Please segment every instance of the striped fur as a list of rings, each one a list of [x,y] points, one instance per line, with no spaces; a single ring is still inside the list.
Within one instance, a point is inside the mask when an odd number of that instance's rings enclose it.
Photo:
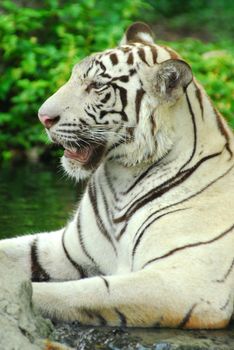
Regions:
[[[196,328],[222,328],[228,324],[233,315],[234,295],[234,220],[233,215],[234,193],[234,141],[232,133],[203,90],[192,75],[191,68],[171,49],[154,44],[150,30],[144,23],[135,23],[127,30],[120,45],[116,48],[92,55],[75,66],[70,80],[43,104],[39,112],[55,119],[56,123],[48,130],[51,140],[73,150],[77,147],[91,147],[94,152],[88,163],[82,165],[79,161],[64,156],[61,161],[67,173],[76,179],[89,178],[86,190],[73,218],[64,229],[55,232],[32,235],[1,241],[0,248],[17,261],[33,280],[34,302],[46,315],[67,320],[78,320],[81,324],[123,326]]]

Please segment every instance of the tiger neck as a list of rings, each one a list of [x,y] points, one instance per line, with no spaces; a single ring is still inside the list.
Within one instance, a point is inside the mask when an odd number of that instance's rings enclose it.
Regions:
[[[201,160],[226,151],[231,157],[233,146],[233,136],[223,120],[216,111],[204,91],[200,90],[200,100],[198,97],[198,88],[196,84],[191,83],[186,92],[178,103],[172,108],[162,109],[158,110],[159,118],[164,119],[164,129],[172,128],[175,131],[172,137],[171,147],[165,153],[164,157],[153,157],[152,161],[147,161],[137,165],[128,167],[118,163],[118,161],[107,161],[105,167],[113,183],[122,191],[127,188],[131,188],[138,179],[142,179],[150,174],[155,173],[155,180],[154,187],[167,180],[166,179],[174,176],[180,171],[189,169],[196,165]],[[156,150],[157,148],[157,136],[156,138]]]

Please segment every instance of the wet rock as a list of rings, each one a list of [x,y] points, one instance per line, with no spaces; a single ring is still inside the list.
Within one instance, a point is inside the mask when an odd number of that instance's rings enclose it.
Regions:
[[[49,320],[45,320],[34,311],[32,305],[32,288],[31,283],[23,272],[19,269],[17,265],[8,258],[4,254],[0,252],[0,350],[52,350],[57,350],[68,349],[64,347],[49,341],[41,338],[47,338],[51,333],[53,328],[51,323]]]
[[[73,347],[78,350],[92,350],[96,349],[101,350],[234,350],[234,324],[225,330],[205,331],[206,330],[197,331],[179,330],[157,329],[133,329],[86,327],[80,327],[78,323],[75,322],[71,323],[56,323],[53,338],[62,343],[65,343]]]

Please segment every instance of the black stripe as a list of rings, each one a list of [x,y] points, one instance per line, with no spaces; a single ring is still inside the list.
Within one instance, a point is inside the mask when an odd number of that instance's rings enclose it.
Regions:
[[[96,108],[98,107],[94,105],[90,105],[87,107],[91,108],[94,113],[97,113],[98,108]]]
[[[113,223],[110,218],[110,207],[108,205],[107,199],[104,191],[100,183],[99,186],[101,193],[105,209],[105,211],[106,215],[105,215],[110,226],[112,227]]]
[[[79,128],[73,129],[63,129],[59,128],[55,131],[58,132],[66,133],[70,134],[71,133],[75,135],[75,132],[79,131],[78,132],[81,130]]]
[[[104,64],[100,61],[96,61],[97,65],[101,65],[100,66],[102,70],[102,71],[101,75],[104,76],[103,72],[104,73],[106,74],[106,68]]]
[[[231,273],[234,266],[234,257],[232,261],[232,262],[228,270],[222,279],[216,280],[216,282],[221,283],[225,282],[225,281],[228,277],[230,273]]]
[[[139,209],[151,201],[163,195],[167,192],[174,188],[189,178],[199,167],[202,164],[206,161],[221,155],[222,151],[207,156],[199,160],[195,165],[188,169],[183,171],[179,171],[175,176],[168,180],[167,181],[156,188],[154,188],[147,193],[139,199],[134,202],[128,209],[125,214],[120,217],[113,220],[116,224],[117,223],[127,220]]]
[[[134,63],[134,59],[133,54],[134,53],[130,52],[127,59],[127,63],[130,65],[132,65]]]
[[[138,89],[136,93],[135,103],[136,115],[136,120],[138,123],[139,119],[139,115],[141,106],[142,99],[145,93],[145,91],[141,88],[142,89]]]
[[[116,54],[114,53],[112,53],[112,55],[111,53],[109,57],[113,65],[117,65],[118,63],[118,58]]]
[[[99,269],[99,268],[92,256],[89,253],[86,248],[84,243],[84,239],[82,235],[81,223],[80,222],[81,210],[81,206],[80,206],[77,220],[77,224],[78,236],[81,248],[82,248],[83,252],[86,256],[95,266],[98,271]]]
[[[127,53],[132,50],[130,47],[119,47],[118,49],[123,52],[126,53]]]
[[[66,249],[64,240],[65,238],[66,229],[65,229],[62,236],[62,246],[64,251],[67,258],[73,266],[79,273],[80,274],[80,278],[84,278],[87,277],[82,267],[73,260],[69,255],[67,249]]]
[[[37,243],[38,245],[38,240],[37,238],[32,242],[31,249],[31,278],[32,282],[50,281],[50,275],[46,271],[41,265],[38,259],[38,250]]]
[[[76,136],[74,132],[74,136],[68,135],[61,133],[57,133],[58,136],[62,136],[60,135],[64,136],[64,138],[67,142],[69,139],[69,143],[71,146],[71,142],[74,142],[76,145],[77,147],[77,134]]]
[[[183,203],[186,202],[191,199],[195,197],[203,192],[215,183],[221,179],[229,173],[234,167],[234,165],[233,165],[223,174],[219,176],[219,177],[215,179],[207,185],[197,192],[188,197],[184,198],[184,199],[177,202],[171,204],[156,211],[151,214],[150,215],[147,219],[148,220],[153,216],[164,210],[168,209],[172,207]],[[128,224],[128,220],[127,222],[126,220],[125,225],[122,230],[124,232],[126,229]]]
[[[116,203],[119,201],[119,200],[116,193],[113,185],[110,179],[107,169],[106,165],[104,165],[104,175],[109,188],[113,196]]]
[[[148,66],[149,66],[148,62],[146,61],[145,50],[142,48],[141,47],[138,51],[138,54],[141,60]]]
[[[96,91],[96,94],[100,97],[98,98],[102,98],[102,97],[106,92],[110,90],[109,86],[107,86],[103,88]],[[99,109],[99,108],[103,106],[103,105],[100,100],[98,104],[98,101],[95,106],[95,107]]]
[[[118,113],[116,112],[112,110],[113,111],[105,110],[101,110],[99,115],[100,119],[103,119],[106,115],[110,114],[108,115]]]
[[[117,113],[121,115],[123,121],[127,121],[128,119],[128,118],[125,112],[125,108],[127,105],[127,91],[124,87],[120,86],[115,83],[112,82],[110,85],[111,85],[115,92],[115,95],[117,90],[119,91],[119,96],[122,104],[122,108],[121,111],[117,110],[119,111],[112,110],[114,111],[109,111],[109,113]],[[122,77],[118,77],[117,79],[121,78]],[[113,81],[116,79],[112,79]]]
[[[107,85],[103,86],[104,87],[97,89],[99,90],[94,91],[97,92],[95,93],[101,96],[101,94],[102,96],[106,89],[107,91],[109,89],[109,87],[110,86]]]
[[[79,121],[82,125],[83,127],[83,125],[86,126],[90,127],[90,126],[86,121],[81,118],[80,117]]]
[[[222,311],[226,309],[226,308],[229,304],[232,299],[232,294],[231,292],[228,296],[228,297],[225,303],[221,308],[220,306],[220,310],[222,310]]]
[[[136,69],[130,69],[129,74],[131,76],[136,75],[134,74],[138,74],[137,73]]]
[[[111,79],[111,82],[118,81],[120,81],[126,83],[129,81],[129,76],[133,75],[135,71],[136,70],[130,70],[129,74],[130,73],[131,74],[126,75],[118,76]],[[132,71],[132,75],[131,73]]]
[[[154,219],[145,226],[140,234],[137,239],[133,247],[132,253],[132,257],[133,259],[136,252],[138,246],[139,246],[141,239],[144,234],[146,229],[156,221],[165,216],[177,212],[189,209],[190,208],[180,208],[182,209],[178,209],[162,214]],[[148,220],[148,218],[141,226],[136,233],[135,237],[133,238],[137,237],[138,233],[140,232],[142,228]]]
[[[93,67],[96,62],[95,60],[92,60],[90,65],[86,71],[84,75],[84,79],[85,78],[89,75],[88,74]]]
[[[204,121],[204,110],[202,98],[202,94],[200,88],[195,84],[196,89],[195,94],[196,92],[196,96],[198,100],[201,111],[202,118]]]
[[[85,109],[85,113],[96,122],[98,122],[96,120],[96,116],[93,114],[87,111],[87,109]]]
[[[150,117],[151,125],[151,133],[153,137],[156,133],[157,127],[157,126],[154,115],[152,113]],[[164,156],[165,158],[165,155]]]
[[[233,154],[231,149],[230,148],[230,143],[229,145],[230,140],[229,136],[223,124],[221,117],[215,107],[213,107],[214,112],[216,116],[216,119],[219,130],[223,136],[226,140],[226,144],[225,146],[230,155],[230,159],[232,158]]]
[[[103,99],[99,101],[101,102],[99,103],[105,103],[110,99],[111,95],[110,93],[107,93]]]
[[[105,227],[103,222],[99,214],[97,204],[97,200],[95,184],[94,182],[90,182],[88,188],[88,192],[91,205],[93,209],[93,211],[95,215],[97,225],[99,229],[102,234],[110,243],[114,250],[116,255],[117,255],[117,250],[106,228]]]
[[[120,98],[122,103],[122,111],[120,113],[122,117],[122,120],[127,121],[128,119],[128,118],[124,110],[127,105],[127,92],[125,88],[121,87],[116,85],[116,88],[118,88],[120,94]]]
[[[89,310],[83,308],[80,308],[76,310],[81,313],[82,314],[83,314],[87,317],[93,319],[94,317],[93,313]]]
[[[124,193],[124,195],[130,192],[141,180],[145,178],[148,173],[154,168],[157,167],[162,159],[161,157],[160,159],[159,159],[154,163],[147,168],[136,180],[126,191],[122,192],[123,195]],[[165,156],[164,154],[163,159]],[[167,152],[166,156],[168,154]]]
[[[195,118],[195,114],[194,113],[189,99],[187,90],[185,90],[185,94],[187,103],[189,108],[189,111],[191,116],[193,128],[193,147],[192,152],[189,158],[186,162],[181,168],[180,170],[182,170],[192,159],[196,151],[197,143],[197,130]]]
[[[108,280],[103,276],[99,276],[103,281],[105,285],[108,292],[109,294],[110,292],[110,288]]]
[[[230,168],[223,174],[211,182],[203,188],[197,192],[186,198],[180,201],[169,205],[156,211],[156,212],[151,213],[150,215],[142,225],[143,225],[153,216],[166,209],[168,209],[174,206],[179,205],[189,200],[205,191],[205,190],[211,186],[226,175],[233,169],[234,165]]]
[[[119,77],[119,81],[126,83],[129,82],[129,77],[130,76],[127,75]]]
[[[74,123],[63,123],[58,126],[60,127],[64,127],[62,126],[71,127],[78,127],[78,124]]]
[[[95,311],[91,311],[96,318],[98,319],[101,326],[105,326],[107,325],[107,321],[106,320],[99,312]]]
[[[140,175],[138,179],[134,182],[132,186],[128,187],[130,188],[123,193],[126,194],[132,190],[135,185],[145,177],[151,169],[158,165],[159,161],[161,161],[161,159],[159,159],[156,163],[152,164],[145,172]],[[180,171],[181,170],[188,164],[188,162],[192,159],[190,159],[181,167]],[[192,119],[196,118],[195,117],[193,111],[191,110],[190,113],[191,111],[194,117]],[[195,129],[196,129],[196,127],[194,123],[195,123],[195,119],[193,124]],[[190,103],[188,100],[188,102],[190,106],[190,109],[191,107]],[[175,175],[177,176],[179,172]],[[171,181],[170,179],[167,181]],[[195,152],[195,150],[192,151]],[[192,157],[192,154],[191,156],[190,158]],[[196,130],[195,133],[196,135]],[[165,156],[164,154],[164,156],[163,159]],[[166,184],[165,182],[164,184]]]
[[[119,241],[124,233],[125,233],[127,225],[128,224],[125,224],[116,236],[116,240]]]
[[[157,50],[155,46],[150,46],[151,52],[152,54],[153,64],[156,64],[157,62],[157,57],[158,55]]]
[[[85,315],[89,318],[92,319],[97,318],[99,320],[99,324],[102,326],[106,326],[107,325],[107,321],[105,319],[99,312],[94,310],[90,310],[82,308],[83,309],[78,310],[79,312],[84,314]]]
[[[123,121],[127,121],[128,119],[126,114],[124,110],[120,111],[114,110],[102,110],[100,113],[99,117],[101,118],[99,119],[103,119],[106,115],[117,114],[121,115]],[[106,122],[107,124],[109,123],[107,122]]]
[[[171,59],[178,59],[179,57],[179,55],[174,51],[168,47],[164,46],[161,47],[165,48],[163,49],[169,53]]]
[[[119,146],[123,144],[123,142],[124,141],[120,140],[118,141],[110,147],[108,151],[107,152],[108,154]],[[116,159],[116,157],[112,158],[115,159]]]
[[[112,76],[106,73],[102,73],[101,76],[105,78],[111,79],[112,77]]]
[[[181,251],[185,249],[192,248],[204,245],[207,245],[212,243],[224,237],[231,232],[234,228],[234,223],[232,226],[219,235],[212,239],[207,241],[188,244],[184,246],[178,247],[161,256],[154,258],[145,263],[142,268],[144,268],[148,265],[154,262],[168,257],[173,255],[179,251]]]
[[[180,323],[179,322],[178,328],[184,328],[189,321],[191,317],[192,313],[194,309],[197,305],[196,302],[188,311]]]
[[[116,308],[114,309],[118,316],[120,321],[120,326],[123,327],[127,327],[127,319],[125,315]]]

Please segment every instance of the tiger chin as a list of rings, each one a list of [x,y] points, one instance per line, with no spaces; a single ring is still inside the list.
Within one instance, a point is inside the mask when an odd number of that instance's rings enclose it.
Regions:
[[[67,321],[76,320],[85,325],[100,325],[138,327],[164,327],[194,329],[202,328],[213,329],[226,327],[233,316],[234,296],[234,226],[233,208],[234,202],[234,140],[232,132],[193,75],[191,68],[174,50],[154,43],[152,32],[146,24],[138,22],[131,25],[116,48],[93,54],[74,66],[69,81],[44,102],[39,111],[39,118],[46,130],[50,139],[64,148],[62,163],[67,173],[78,180],[88,177],[88,182],[83,196],[71,221],[61,230],[41,233],[0,241],[0,249],[15,260],[33,281],[33,301],[43,314]]]

